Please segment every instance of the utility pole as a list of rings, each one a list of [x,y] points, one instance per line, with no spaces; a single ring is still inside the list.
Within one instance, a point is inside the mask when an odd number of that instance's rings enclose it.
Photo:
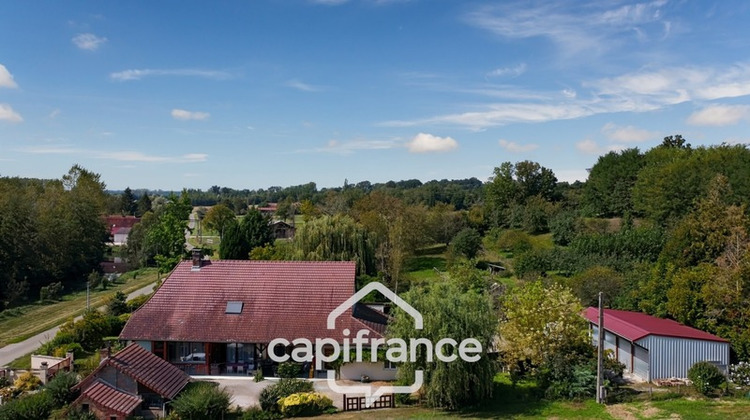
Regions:
[[[598,330],[597,363],[597,374],[596,397],[596,401],[600,404],[604,403],[603,392],[603,373],[604,339],[604,311],[602,303],[603,293],[599,291],[598,298]]]

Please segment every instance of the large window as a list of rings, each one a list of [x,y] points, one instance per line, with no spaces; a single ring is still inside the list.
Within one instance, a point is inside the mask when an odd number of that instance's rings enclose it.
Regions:
[[[227,346],[227,350],[226,359],[227,363],[245,363],[252,362],[254,358],[253,355],[254,345],[246,343],[228,343]]]
[[[169,360],[174,363],[205,363],[206,361],[205,343],[193,342],[170,342],[168,344]]]

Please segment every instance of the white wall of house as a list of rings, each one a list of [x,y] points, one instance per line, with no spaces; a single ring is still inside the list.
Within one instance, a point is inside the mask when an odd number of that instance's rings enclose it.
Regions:
[[[386,369],[383,362],[353,362],[341,365],[340,374],[341,379],[345,379],[359,381],[363,374],[367,376],[373,381],[391,381],[396,379],[396,369]]]

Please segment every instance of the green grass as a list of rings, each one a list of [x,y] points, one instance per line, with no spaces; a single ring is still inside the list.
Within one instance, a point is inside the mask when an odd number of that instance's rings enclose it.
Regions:
[[[0,316],[0,347],[13,343],[19,342],[63,323],[83,313],[86,306],[86,293],[85,289],[65,295],[61,301],[52,303],[36,303],[13,309],[10,313],[3,312]],[[108,297],[118,291],[122,291],[125,295],[157,281],[156,269],[146,269],[124,274],[116,282],[111,284],[106,290],[92,290],[90,298],[91,307],[97,307],[103,305]]]
[[[495,386],[492,399],[476,407],[467,407],[461,410],[450,412],[416,406],[391,409],[354,412],[343,412],[317,418],[338,420],[359,419],[428,419],[437,418],[478,419],[494,418],[503,419],[673,419],[691,420],[743,418],[750,418],[750,399],[729,399],[711,400],[700,398],[692,398],[678,397],[665,400],[654,400],[631,402],[605,406],[596,404],[592,399],[579,402],[569,401],[546,401],[539,398],[539,393],[534,382],[521,382],[513,386],[507,374],[498,374],[495,378]]]

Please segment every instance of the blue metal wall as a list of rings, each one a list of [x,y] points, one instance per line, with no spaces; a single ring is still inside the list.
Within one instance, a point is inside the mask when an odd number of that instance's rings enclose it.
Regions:
[[[697,362],[702,361],[714,362],[725,369],[729,361],[729,343],[722,342],[651,335],[635,342],[648,350],[650,370],[650,380],[664,379],[673,377],[680,378],[686,378],[688,369]]]

